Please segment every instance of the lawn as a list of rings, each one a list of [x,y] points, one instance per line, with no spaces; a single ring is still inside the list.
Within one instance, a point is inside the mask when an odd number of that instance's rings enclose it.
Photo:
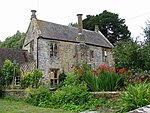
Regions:
[[[46,108],[36,107],[28,104],[21,101],[13,101],[0,99],[0,113],[74,113],[70,111],[65,111],[60,109],[56,109]]]

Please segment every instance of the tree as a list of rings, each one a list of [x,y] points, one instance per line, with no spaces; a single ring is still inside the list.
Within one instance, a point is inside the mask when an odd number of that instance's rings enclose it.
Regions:
[[[128,28],[125,23],[125,19],[123,19],[119,18],[118,14],[112,13],[105,10],[106,11],[104,11],[98,15],[94,16],[95,15],[90,16],[92,15],[87,15],[86,19],[83,20],[83,28],[90,30],[94,30],[95,29],[95,25],[98,25],[99,27],[99,29],[108,40],[113,44],[115,44],[115,42],[122,40],[126,40],[130,39],[131,32],[128,29]]]
[[[143,44],[141,53],[141,57],[144,58],[144,63],[143,61],[144,65],[143,66],[145,70],[150,70],[150,21],[148,21],[147,23],[146,21],[146,26],[144,30],[143,29],[144,35],[144,36],[146,39],[144,43]]]
[[[75,27],[77,28],[78,26],[78,24],[76,23],[69,23],[68,26]]]
[[[143,31],[144,33],[144,37],[147,39],[144,41],[149,42],[150,40],[150,21],[149,21],[147,22],[146,23],[146,27]]]
[[[4,42],[1,42],[0,45],[1,48],[14,48],[21,49],[22,48],[25,35],[25,33],[20,33],[22,32],[17,31],[17,33],[10,37],[7,37]]]
[[[117,69],[121,68],[132,69],[136,69],[141,68],[141,65],[143,64],[140,64],[141,60],[140,58],[139,60],[140,56],[140,45],[138,45],[136,41],[130,40],[128,41],[121,41],[116,44],[118,45],[114,48],[115,58],[115,62],[116,68],[119,68]]]

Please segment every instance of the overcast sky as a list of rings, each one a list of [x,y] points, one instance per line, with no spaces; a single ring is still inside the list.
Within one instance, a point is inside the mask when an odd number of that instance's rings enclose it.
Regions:
[[[94,15],[102,13],[105,10],[109,11],[113,13],[118,13],[119,17],[126,20],[126,24],[129,28],[132,34],[132,37],[136,37],[143,33],[142,27],[145,27],[145,22],[147,22],[147,20],[150,20],[150,5],[149,0],[1,0],[0,5],[0,40],[3,41],[9,36],[10,36],[14,35],[17,31],[18,30],[21,32],[26,32],[30,22],[31,12],[32,8],[33,9],[37,10],[37,18],[39,19],[64,25],[67,25],[72,22],[74,23],[78,21],[77,20],[76,14],[81,13],[83,14],[83,19],[86,18],[86,15]]]

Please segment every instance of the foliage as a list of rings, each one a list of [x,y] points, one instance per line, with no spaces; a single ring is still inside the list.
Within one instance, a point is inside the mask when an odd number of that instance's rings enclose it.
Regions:
[[[116,68],[123,68],[123,67],[129,70],[133,70],[131,69],[137,70],[141,69],[143,70],[147,70],[148,72],[150,65],[150,44],[146,44],[146,43],[142,45],[138,44],[138,42],[137,41],[129,40],[130,41],[122,42],[118,42],[116,47],[114,48],[115,62]]]
[[[141,61],[140,63],[143,70],[145,70],[150,71],[150,67],[149,69],[150,65],[150,41],[147,41],[146,43],[142,45],[140,53],[140,57]]]
[[[60,74],[59,77],[59,87],[60,87],[64,86],[64,82],[66,78],[66,76],[67,76],[64,72]]]
[[[77,85],[67,85],[63,87],[61,88],[63,89],[57,90],[52,96],[52,100],[51,98],[53,105],[54,105],[58,107],[62,107],[66,109],[80,111],[83,109],[84,109],[84,105],[89,102],[92,98],[92,97],[88,91],[87,93],[87,88],[85,84],[79,84]]]
[[[78,24],[76,23],[69,23],[68,26],[74,27],[78,28]]]
[[[114,48],[115,62],[116,68],[123,68],[123,67],[127,69],[128,70],[140,70],[140,69],[144,71],[148,71],[150,70],[149,66],[150,68],[150,39],[149,41],[150,35],[150,27],[148,23],[149,23],[149,21],[146,25],[146,28],[144,30],[144,35],[146,38],[145,42],[141,43],[140,44],[137,40],[135,41],[131,40],[125,41],[120,41],[116,43],[116,47]]]
[[[146,38],[146,42],[150,42],[150,23],[149,25],[150,21],[149,21],[147,22],[146,23],[146,27],[142,30],[144,31],[144,35]]]
[[[20,33],[22,32],[17,31],[17,33],[10,37],[7,37],[4,42],[1,42],[0,45],[1,48],[14,48],[21,49],[22,48],[25,35],[25,33]]]
[[[5,60],[2,67],[0,69],[0,96],[2,96],[2,90],[3,90],[11,84],[14,79],[14,77],[22,75],[21,74],[19,69],[19,65],[17,64],[12,63],[10,60]]]
[[[64,82],[65,85],[76,85],[81,83],[80,76],[78,76],[75,72],[71,72],[69,73],[68,73]]]
[[[132,110],[137,109],[137,108],[145,106],[150,104],[150,83],[141,83],[139,84],[131,84],[133,85],[129,84],[128,88],[127,86],[127,91],[122,94],[121,99],[121,107],[120,111],[127,111],[125,112]]]
[[[51,95],[47,87],[43,85],[41,85],[38,89],[28,88],[26,90],[26,97],[25,101],[28,103],[32,104],[36,106],[44,107],[48,107],[50,102],[50,99]]]
[[[2,68],[2,74],[4,78],[3,79],[5,80],[6,84],[6,86],[10,85],[13,80],[15,76],[20,76],[20,72],[19,67],[18,65],[13,63],[9,60],[5,60]]]
[[[124,42],[122,41],[117,43],[117,45],[114,50],[115,56],[115,60],[116,68],[123,68],[123,67],[127,69],[137,69],[141,67],[140,62],[141,59],[139,59],[140,57],[140,45],[138,45],[136,41],[130,40],[126,42]]]
[[[39,84],[39,81],[42,76],[42,72],[40,70],[36,69],[35,68],[34,72],[28,72],[23,75],[21,79],[21,86],[22,88],[33,87],[37,88]]]
[[[125,19],[123,19],[119,18],[118,14],[112,13],[105,10],[103,12],[95,16],[91,15],[87,15],[86,19],[83,20],[83,28],[90,30],[94,30],[95,25],[98,25],[101,32],[102,32],[104,36],[106,36],[111,43],[114,44],[118,41],[122,40],[126,40],[130,39],[130,35],[131,35],[130,31],[129,31],[127,26],[125,24]]]
[[[87,89],[85,85],[84,84],[80,84],[76,86],[69,85],[65,85],[67,86],[62,87],[62,89],[55,92],[52,97],[52,101],[55,103],[60,105],[70,103],[74,103],[76,105],[81,105],[89,100],[89,98],[91,98],[90,94],[87,92]]]
[[[94,99],[92,95],[87,91],[88,89],[85,83],[86,82],[80,82],[82,81],[78,79],[82,79],[77,75],[74,74],[76,73],[69,73],[71,74],[67,74],[67,75],[64,86],[63,86],[59,89],[54,92],[55,93],[50,93],[48,89],[48,87],[43,87],[43,86],[37,89],[29,88],[26,89],[26,102],[30,103],[34,105],[44,107],[61,108],[68,110],[75,111],[82,111],[88,109],[94,110],[95,109],[104,101],[98,99]]]
[[[123,87],[124,83],[123,85],[125,79],[125,75],[121,74],[117,74],[113,72],[103,71],[103,73],[102,71],[98,77],[98,81],[99,91],[104,91],[102,90],[107,91],[116,91],[119,87]]]
[[[117,90],[117,88],[121,87],[125,84],[123,84],[126,78],[124,74],[123,75],[124,71],[120,71],[120,73],[115,73],[115,70],[110,69],[106,69],[108,68],[104,65],[100,65],[99,69],[92,70],[91,67],[90,67],[85,64],[83,65],[82,66],[83,73],[80,75],[82,76],[84,81],[86,82],[88,86],[91,91],[113,91]]]
[[[14,98],[16,97],[11,96],[6,96],[2,99],[6,100],[13,101],[17,100]]]

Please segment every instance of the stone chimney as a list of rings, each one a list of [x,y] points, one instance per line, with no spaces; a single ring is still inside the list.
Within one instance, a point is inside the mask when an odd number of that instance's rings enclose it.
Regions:
[[[38,11],[34,10],[31,10],[32,13],[31,17],[31,21],[33,17],[34,18],[36,19],[36,12]]]
[[[83,25],[82,24],[82,14],[77,14],[78,18],[78,33],[80,34],[81,33],[82,34]]]
[[[82,20],[82,14],[77,14],[78,18],[78,35],[76,39],[78,41],[81,43],[85,43],[85,37],[83,33],[83,29]]]
[[[99,30],[99,29],[98,25],[95,25],[95,32],[98,32]]]

